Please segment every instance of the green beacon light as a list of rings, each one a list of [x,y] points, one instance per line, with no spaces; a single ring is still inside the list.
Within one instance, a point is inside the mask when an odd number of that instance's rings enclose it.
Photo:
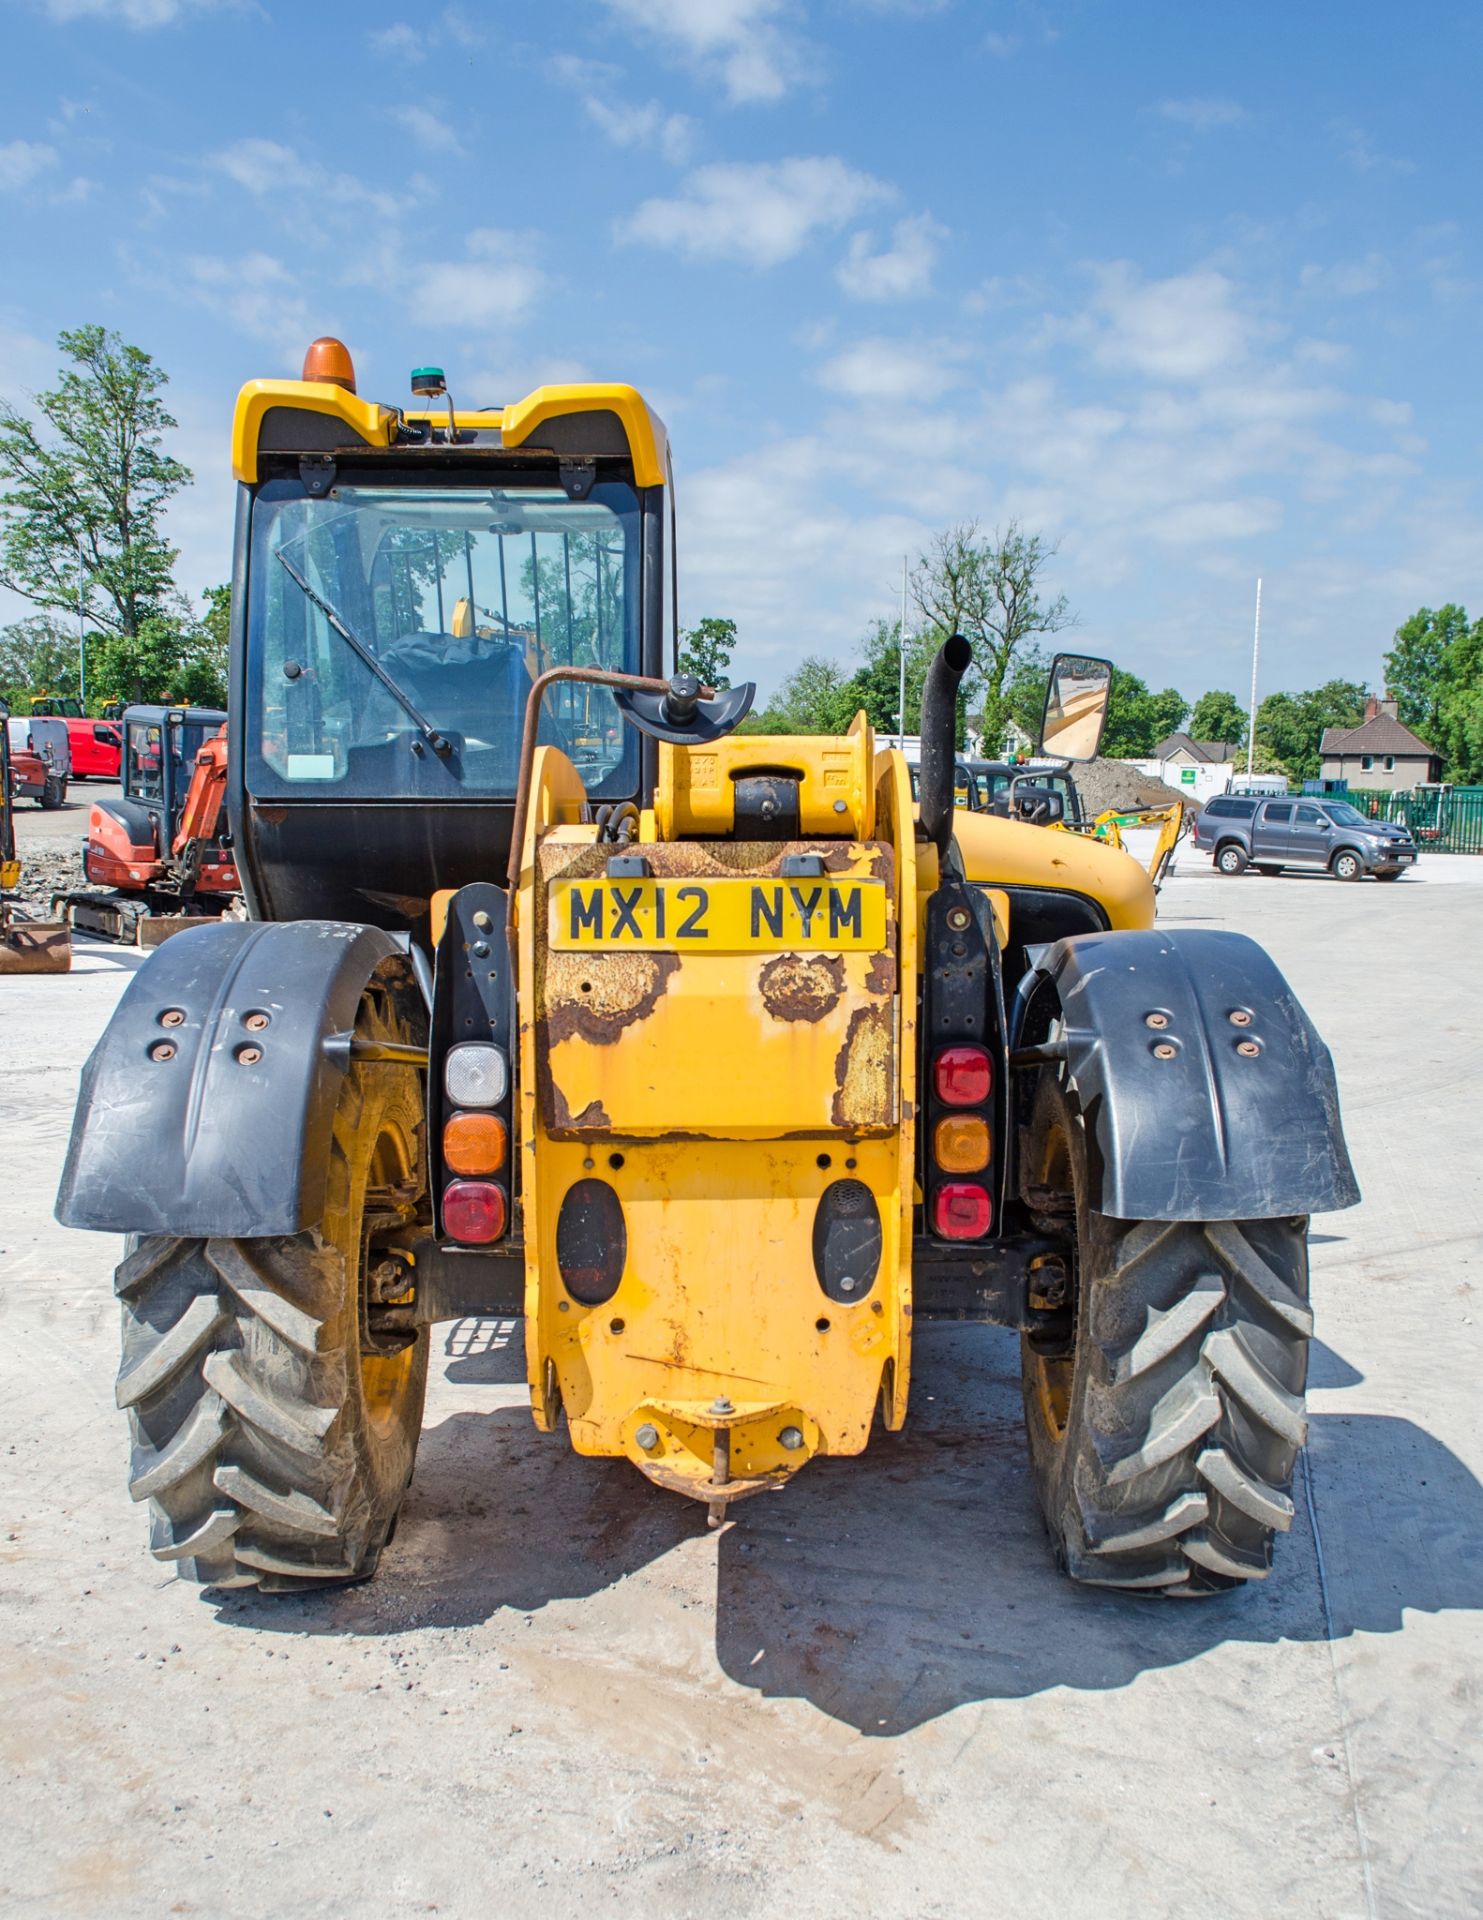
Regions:
[[[441,397],[446,399],[448,408],[447,444],[451,445],[456,443],[458,437],[453,399],[447,388],[444,371],[441,367],[427,366],[413,369],[410,378],[411,392],[420,399],[431,400]]]

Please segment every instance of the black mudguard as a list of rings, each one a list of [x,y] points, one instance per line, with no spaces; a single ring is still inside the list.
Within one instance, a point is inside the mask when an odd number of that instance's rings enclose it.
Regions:
[[[422,1007],[405,952],[390,934],[369,926],[327,921],[256,923],[226,921],[186,930],[158,948],[136,973],[86,1065],[55,1212],[63,1225],[112,1232],[236,1238],[291,1234],[317,1223],[323,1213],[333,1112],[349,1061],[348,1040],[365,986],[380,972],[399,988],[405,1006]],[[268,1014],[268,1025],[244,1023],[254,1013]]]
[[[1332,1058],[1267,952],[1243,934],[1204,930],[1171,932],[1155,929],[1076,936],[1035,951],[1017,999],[1013,1046],[1042,1044],[1056,1018],[1061,1021],[1069,1077],[1084,1119],[1094,1208],[1117,1219],[1182,1221],[1293,1217],[1350,1207],[1360,1196],[1344,1141]]]

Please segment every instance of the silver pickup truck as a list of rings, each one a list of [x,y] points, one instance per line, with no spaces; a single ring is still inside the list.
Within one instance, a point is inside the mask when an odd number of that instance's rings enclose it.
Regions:
[[[1277,874],[1289,867],[1330,870],[1339,879],[1355,880],[1369,873],[1382,880],[1395,880],[1416,862],[1417,848],[1406,826],[1367,818],[1347,801],[1293,796],[1268,797],[1227,794],[1214,796],[1201,811],[1194,826],[1195,846],[1213,854],[1216,870],[1231,877],[1251,866],[1263,874]]]

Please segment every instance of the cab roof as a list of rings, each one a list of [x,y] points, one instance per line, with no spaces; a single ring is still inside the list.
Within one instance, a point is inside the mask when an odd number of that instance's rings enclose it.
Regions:
[[[232,469],[239,482],[257,482],[263,457],[358,455],[385,451],[412,458],[429,451],[445,456],[450,450],[446,406],[407,411],[366,400],[333,381],[254,380],[243,385],[236,402],[232,440]],[[619,456],[630,461],[637,486],[663,486],[668,474],[668,444],[665,426],[634,387],[619,383],[584,382],[539,387],[513,404],[455,413],[458,452],[499,454],[523,449],[569,461]]]

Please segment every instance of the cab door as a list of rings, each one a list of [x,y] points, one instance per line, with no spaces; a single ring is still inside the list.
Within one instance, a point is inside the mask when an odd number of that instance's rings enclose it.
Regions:
[[[1333,825],[1317,806],[1297,803],[1294,808],[1293,824],[1290,836],[1291,859],[1308,866],[1327,866],[1333,838]]]
[[[1285,801],[1266,801],[1260,808],[1252,827],[1253,860],[1284,865],[1292,860],[1291,843],[1292,803]]]

